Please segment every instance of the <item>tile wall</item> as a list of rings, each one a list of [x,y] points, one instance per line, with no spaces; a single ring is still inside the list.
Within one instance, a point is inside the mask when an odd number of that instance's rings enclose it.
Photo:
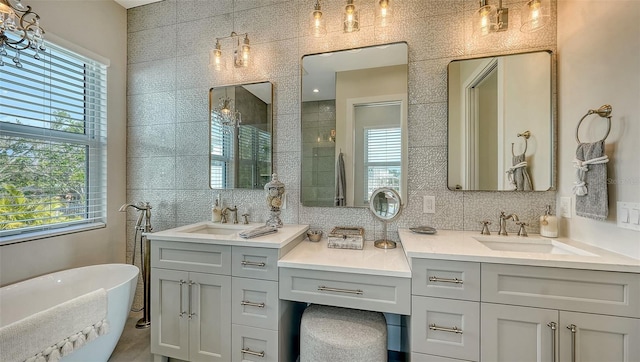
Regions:
[[[480,230],[479,220],[491,219],[496,228],[499,211],[514,212],[531,224],[529,230],[538,231],[538,217],[549,203],[555,208],[555,192],[516,193],[504,192],[453,192],[446,188],[447,125],[446,100],[447,64],[454,59],[546,49],[556,50],[556,1],[552,1],[552,24],[541,31],[527,34],[519,32],[519,9],[525,2],[505,0],[502,4],[510,9],[510,27],[508,31],[479,39],[472,36],[470,16],[477,6],[475,0],[393,0],[394,16],[391,26],[380,28],[373,25],[375,0],[355,0],[360,10],[361,31],[349,34],[342,33],[340,23],[345,2],[341,0],[324,0],[322,5],[328,20],[326,37],[318,39],[311,36],[307,25],[315,0],[166,0],[128,10],[128,83],[127,198],[128,202],[147,201],[153,205],[153,229],[160,230],[209,219],[213,200],[219,191],[208,189],[208,92],[211,87],[270,80],[274,85],[274,169],[287,187],[288,197],[282,216],[284,222],[306,224],[329,231],[334,225],[359,225],[365,227],[368,238],[380,237],[381,224],[372,218],[368,209],[312,207],[303,207],[300,202],[301,186],[300,165],[302,161],[301,143],[300,62],[302,55],[406,40],[409,47],[409,155],[408,200],[400,218],[389,226],[389,237],[397,239],[397,227],[428,225],[443,229]],[[213,49],[216,37],[228,36],[233,31],[250,34],[252,63],[249,68],[229,68],[220,73],[208,67],[209,50]],[[265,221],[268,209],[260,202],[265,194],[259,190],[222,190],[221,195],[226,205],[237,205],[242,213],[248,212],[252,221]],[[423,195],[434,195],[436,200],[436,214],[422,214]],[[135,215],[128,214],[128,259],[132,257]],[[232,50],[231,43],[222,44],[228,58]]]

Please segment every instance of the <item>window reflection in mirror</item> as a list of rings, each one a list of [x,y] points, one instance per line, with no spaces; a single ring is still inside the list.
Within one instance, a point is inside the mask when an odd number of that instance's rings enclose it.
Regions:
[[[407,120],[407,43],[397,43],[356,49],[304,56],[302,60],[302,132],[301,203],[306,206],[336,206],[367,207],[373,191],[381,187],[391,187],[406,196]]]
[[[210,188],[215,189],[228,189],[235,188],[262,189],[270,180],[272,169],[272,84],[268,82],[256,83],[212,88],[209,95],[210,109]]]
[[[448,188],[455,190],[503,190],[544,191],[553,189],[554,147],[553,139],[554,135],[552,84],[552,53],[547,51],[453,61],[448,66]]]

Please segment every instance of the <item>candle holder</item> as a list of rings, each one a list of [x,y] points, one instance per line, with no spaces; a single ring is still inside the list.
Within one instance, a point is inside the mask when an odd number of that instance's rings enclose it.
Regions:
[[[264,187],[267,192],[267,196],[266,198],[267,204],[270,209],[271,215],[265,224],[268,226],[274,226],[278,228],[282,228],[283,224],[280,218],[281,208],[283,204],[283,200],[285,191],[285,186],[282,182],[277,179],[277,174],[273,173],[272,176],[272,180],[268,183]]]

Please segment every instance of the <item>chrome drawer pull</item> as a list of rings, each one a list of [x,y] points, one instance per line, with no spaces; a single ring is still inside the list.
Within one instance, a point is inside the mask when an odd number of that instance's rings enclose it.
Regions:
[[[571,324],[565,327],[571,331],[571,362],[576,362],[576,337],[577,327],[575,324]]]
[[[456,278],[451,279],[449,278],[429,277],[429,281],[434,282],[452,283],[457,284],[463,284],[463,280]]]
[[[243,348],[240,353],[252,355],[260,357],[264,357],[265,354],[264,351],[260,352],[251,351],[251,350],[247,348]]]
[[[244,266],[248,266],[246,265],[253,266],[257,266],[262,267],[266,266],[266,263],[262,262],[255,262],[243,260],[241,263]]]
[[[183,310],[182,293],[183,295],[183,284],[186,284],[187,282],[181,279],[180,281],[179,279],[179,289],[180,287],[179,296],[179,301],[180,299],[179,306],[179,317],[182,318],[187,312]]]
[[[546,325],[551,328],[552,332],[552,357],[551,362],[556,362],[557,347],[556,344],[556,336],[557,324],[554,322],[550,322]]]
[[[430,330],[438,331],[451,332],[449,333],[463,334],[463,331],[455,326],[452,328],[440,327],[435,324],[430,324],[429,327]]]
[[[362,295],[364,292],[361,290],[352,290],[348,289],[334,288],[324,286],[320,286],[316,289],[319,291],[323,291],[334,292],[352,294]]]
[[[241,300],[241,305],[245,306],[250,306],[254,307],[263,308],[265,307],[265,303],[257,303],[243,300],[242,302]]]
[[[187,316],[190,321],[196,314],[195,312],[192,312],[192,286],[197,284],[197,283],[190,280],[188,283],[189,303],[189,312]]]

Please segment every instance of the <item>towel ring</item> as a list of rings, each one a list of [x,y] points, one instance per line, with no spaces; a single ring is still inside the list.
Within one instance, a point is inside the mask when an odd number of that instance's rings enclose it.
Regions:
[[[528,145],[528,141],[527,141],[530,137],[530,131],[527,130],[526,132],[520,133],[517,134],[517,137],[523,137],[525,141],[525,148],[523,154],[526,154],[527,149]],[[510,144],[512,145],[511,150],[514,157],[516,156],[514,152],[514,143]]]
[[[576,134],[575,132],[576,141],[580,144],[581,142],[578,135],[580,126],[583,120],[588,116],[592,114],[597,114],[603,118],[607,118],[608,122],[608,127],[605,135],[601,141],[604,141],[608,136],[610,132],[611,126],[611,115],[612,109],[611,105],[606,104],[595,110],[591,109],[581,118],[576,127]]]

